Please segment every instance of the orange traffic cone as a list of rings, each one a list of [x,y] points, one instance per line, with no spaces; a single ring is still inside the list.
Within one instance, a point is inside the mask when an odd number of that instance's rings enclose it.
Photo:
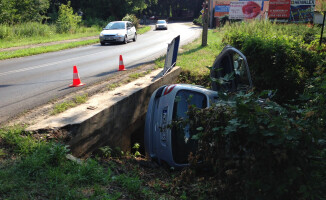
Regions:
[[[122,55],[120,55],[119,64],[119,71],[125,71],[126,70],[124,65],[123,62]]]
[[[73,84],[68,87],[77,87],[85,85],[84,83],[81,83],[78,73],[77,68],[75,65],[73,68]]]

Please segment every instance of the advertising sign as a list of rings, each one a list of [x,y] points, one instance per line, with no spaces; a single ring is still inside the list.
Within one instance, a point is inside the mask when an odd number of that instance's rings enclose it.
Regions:
[[[290,6],[291,0],[270,0],[269,3],[269,10],[268,17],[271,18],[283,18],[288,19],[290,16]]]
[[[240,1],[236,2],[230,2],[230,6],[229,17],[231,19],[251,19],[260,18],[262,1]]]
[[[229,14],[230,6],[228,5],[217,5],[216,4],[215,9],[214,17],[222,17]]]
[[[290,21],[295,22],[311,22],[313,21],[314,13],[315,0],[291,0],[290,19]]]

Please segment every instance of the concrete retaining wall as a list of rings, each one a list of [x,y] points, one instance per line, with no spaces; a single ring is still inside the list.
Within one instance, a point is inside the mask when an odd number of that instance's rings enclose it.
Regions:
[[[99,94],[92,96],[88,102],[75,108],[69,110],[57,116],[45,120],[30,127],[29,130],[61,128],[69,131],[72,137],[69,143],[72,154],[77,157],[83,157],[87,156],[100,147],[108,145],[112,148],[119,147],[124,151],[130,151],[131,147],[131,133],[137,129],[144,125],[144,117],[147,111],[147,107],[152,93],[161,86],[174,83],[181,71],[180,67],[176,67],[164,77],[160,77],[162,69],[154,71],[146,76],[121,87],[115,89],[104,94]],[[91,107],[96,109],[88,109]]]

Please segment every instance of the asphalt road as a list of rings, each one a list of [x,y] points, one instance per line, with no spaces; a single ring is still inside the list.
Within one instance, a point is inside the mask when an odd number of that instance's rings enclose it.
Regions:
[[[126,44],[121,44],[102,46],[98,44],[56,52],[21,58],[0,61],[0,123],[5,121],[18,114],[46,103],[52,99],[59,98],[83,88],[84,87],[68,87],[72,84],[73,72],[73,66],[77,66],[79,77],[84,84],[91,84],[100,81],[117,72],[119,67],[119,55],[122,55],[124,63],[126,69],[130,68],[152,61],[166,53],[168,44],[177,36],[180,35],[180,46],[190,42],[200,35],[202,29],[181,23],[170,23],[168,30],[150,31],[142,35],[138,35],[137,41]]]

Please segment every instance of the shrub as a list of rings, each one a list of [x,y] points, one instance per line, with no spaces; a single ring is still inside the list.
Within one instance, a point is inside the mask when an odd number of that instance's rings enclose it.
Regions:
[[[191,108],[188,113],[190,117],[188,122],[192,133],[197,133],[193,138],[199,138],[199,147],[196,155],[188,157],[192,167],[184,171],[179,179],[181,185],[190,184],[186,181],[204,168],[210,168],[212,173],[208,174],[214,184],[205,183],[207,192],[213,197],[220,199],[322,199],[325,194],[326,183],[324,179],[326,163],[325,138],[325,129],[321,130],[312,123],[307,123],[306,116],[297,110],[287,109],[271,101],[263,102],[250,94],[241,94],[234,97],[229,97],[207,109],[201,109]]]
[[[6,25],[2,24],[0,26],[0,39],[3,39],[9,37],[10,33],[10,27]]]
[[[82,22],[83,24],[84,25],[88,27],[92,27],[95,26],[101,28],[105,27],[109,22],[114,21],[114,19],[115,18],[111,17],[107,20],[104,20],[96,18],[87,18]]]
[[[202,26],[203,25],[202,20],[202,15],[199,16],[199,17],[193,20],[193,22],[195,25],[199,25]]]
[[[67,5],[62,4],[59,8],[59,14],[58,18],[56,22],[57,32],[60,33],[66,33],[70,31],[73,32],[76,30],[77,26],[81,21],[81,16],[78,16],[76,12],[74,15],[72,7],[70,5],[70,0]]]
[[[127,14],[126,16],[122,18],[122,21],[129,21],[133,23],[137,30],[139,27],[139,19],[133,14]]]
[[[287,26],[274,24],[269,22],[256,22],[252,23],[239,23],[229,26],[227,26],[223,40],[224,44],[229,44],[241,50],[247,58],[252,75],[253,83],[257,90],[260,91],[272,89],[277,91],[275,100],[281,103],[288,102],[293,99],[298,98],[303,91],[306,81],[320,64],[322,57],[315,52],[308,49],[308,45],[304,42],[312,40],[306,36],[311,34],[311,29],[308,31],[306,26],[291,25]],[[303,30],[301,36],[299,32],[300,28]]]

